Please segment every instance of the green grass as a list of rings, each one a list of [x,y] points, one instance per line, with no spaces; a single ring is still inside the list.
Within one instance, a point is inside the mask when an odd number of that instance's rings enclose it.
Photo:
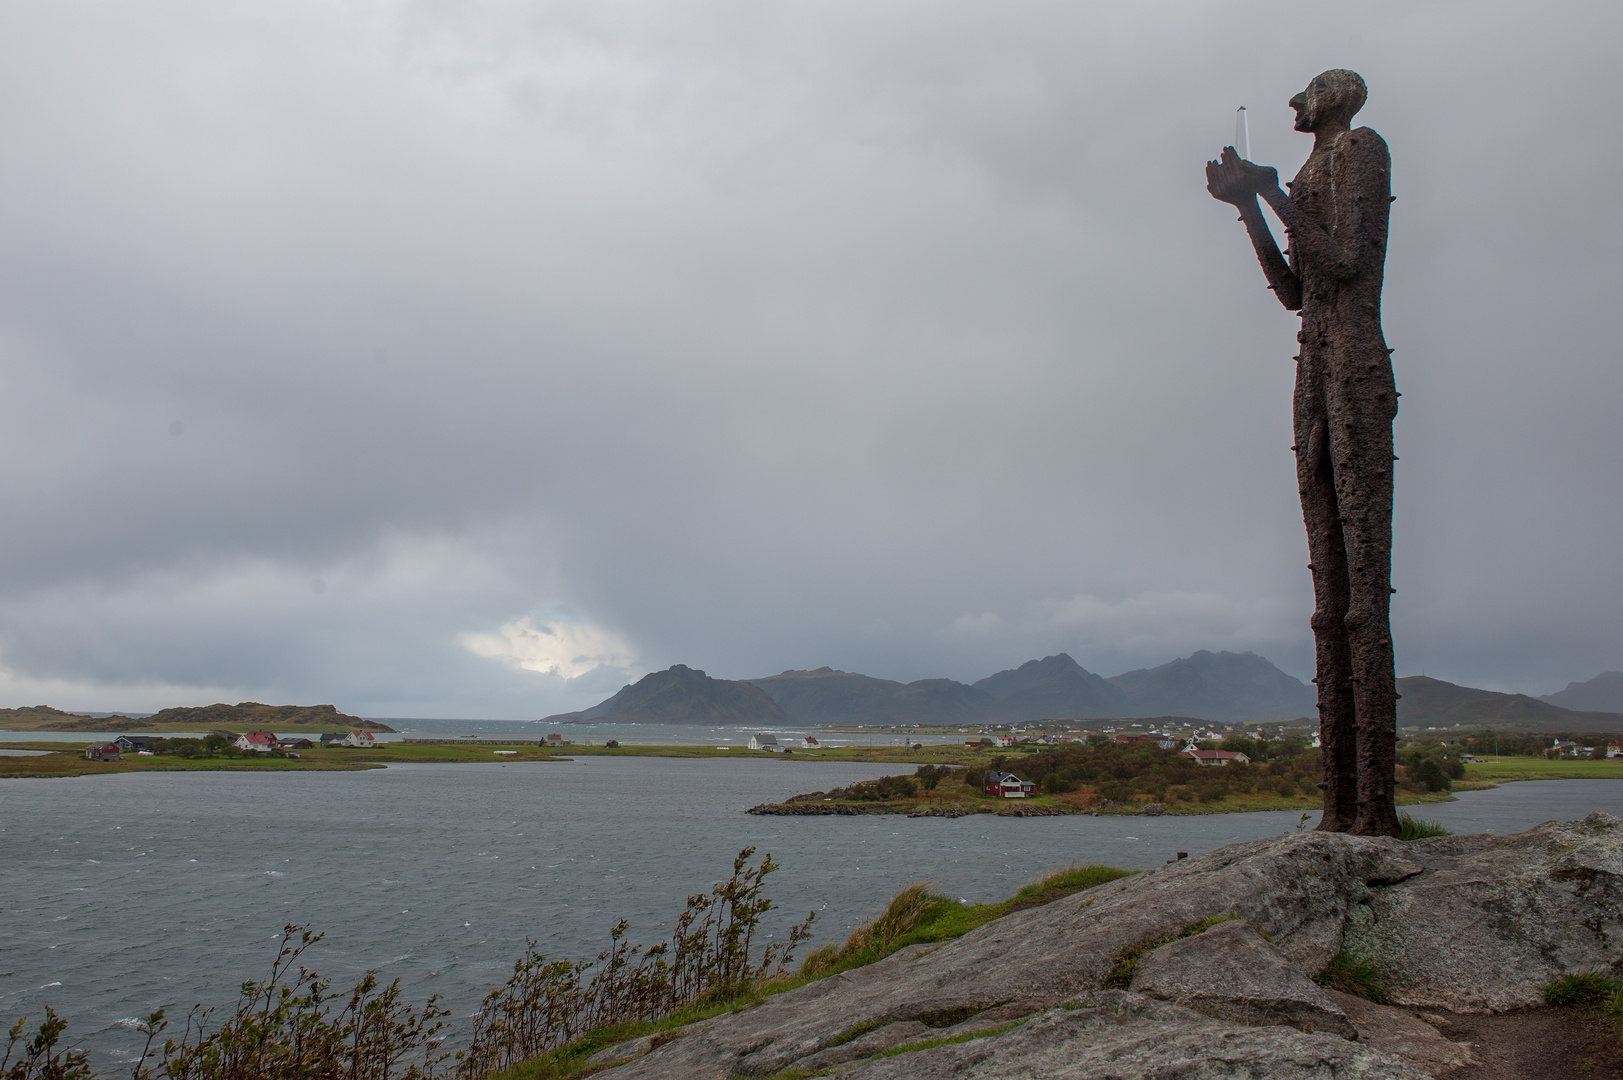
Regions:
[[[1452,831],[1438,823],[1415,818],[1408,814],[1399,814],[1400,832],[1398,839],[1404,841],[1412,841],[1426,838],[1452,835]]]
[[[1623,778],[1623,758],[1597,761],[1565,758],[1552,760],[1540,757],[1521,757],[1506,755],[1496,760],[1478,761],[1466,764],[1466,781],[1504,782],[1524,780]]]
[[[1122,951],[1117,957],[1103,984],[1106,988],[1125,989],[1129,986],[1138,960],[1144,955],[1172,942],[1196,935],[1215,925],[1241,918],[1239,914],[1227,914],[1220,916],[1214,916],[1193,924],[1176,933],[1154,938],[1148,938]]]
[[[1563,975],[1546,986],[1543,995],[1546,1003],[1555,1006],[1577,1005],[1603,1000],[1614,1001],[1623,995],[1623,980],[1600,971],[1584,971]]]
[[[1344,950],[1334,956],[1325,970],[1315,977],[1314,981],[1325,988],[1351,994],[1379,1004],[1385,1004],[1387,997],[1384,975],[1373,965],[1357,960]]]
[[[1020,1025],[1024,1020],[1018,1020],[984,1030],[922,1040],[903,1044],[880,1051],[872,1057],[883,1058],[916,1052],[940,1046],[958,1044],[982,1038],[993,1037]]]
[[[953,940],[990,921],[1015,911],[1056,900],[1132,873],[1108,867],[1088,866],[1062,869],[1026,886],[1004,902],[988,904],[965,904],[929,890],[925,884],[914,884],[895,896],[879,919],[855,931],[843,945],[830,945],[811,953],[801,968],[803,975],[820,977],[873,963],[909,945],[940,943]]]

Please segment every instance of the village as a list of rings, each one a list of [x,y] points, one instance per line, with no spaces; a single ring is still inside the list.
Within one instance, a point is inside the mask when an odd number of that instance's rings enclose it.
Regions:
[[[161,753],[174,753],[180,756],[211,756],[227,752],[297,758],[302,750],[344,748],[372,749],[380,745],[371,731],[359,730],[321,734],[314,740],[301,735],[279,736],[273,732],[257,730],[238,733],[221,731],[202,738],[167,738],[155,735],[122,734],[109,741],[94,742],[83,748],[82,755],[85,760],[106,762],[121,761],[126,754],[151,758]]]

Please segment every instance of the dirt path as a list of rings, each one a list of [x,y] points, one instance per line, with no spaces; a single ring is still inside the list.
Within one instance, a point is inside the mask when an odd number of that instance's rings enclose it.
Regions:
[[[1615,1022],[1600,1018],[1592,1005],[1561,1008],[1536,1008],[1493,1014],[1426,1013],[1426,1019],[1434,1022],[1445,1037],[1455,1042],[1470,1043],[1478,1064],[1437,1073],[1437,1080],[1623,1080],[1623,1044]]]

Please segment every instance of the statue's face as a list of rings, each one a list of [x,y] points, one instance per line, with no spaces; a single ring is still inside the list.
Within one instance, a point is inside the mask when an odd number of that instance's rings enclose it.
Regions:
[[[1296,131],[1313,132],[1324,115],[1328,88],[1316,77],[1306,89],[1291,98],[1289,104],[1296,112],[1294,127]]]
[[[1289,105],[1296,111],[1295,130],[1314,133],[1327,119],[1337,116],[1344,111],[1344,95],[1341,89],[1323,76],[1313,78],[1305,90],[1290,98]]]

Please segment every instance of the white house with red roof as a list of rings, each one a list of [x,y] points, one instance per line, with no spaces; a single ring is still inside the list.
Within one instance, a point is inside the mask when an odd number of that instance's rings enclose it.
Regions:
[[[1242,753],[1211,750],[1189,749],[1181,752],[1181,755],[1191,759],[1201,766],[1226,766],[1232,764],[1248,764],[1250,760],[1248,756]]]
[[[273,751],[279,747],[277,737],[274,732],[258,731],[249,731],[241,734],[235,739],[233,745],[239,749],[263,753]]]
[[[376,741],[371,731],[352,730],[343,742],[343,746],[359,748],[371,748],[376,745]]]

